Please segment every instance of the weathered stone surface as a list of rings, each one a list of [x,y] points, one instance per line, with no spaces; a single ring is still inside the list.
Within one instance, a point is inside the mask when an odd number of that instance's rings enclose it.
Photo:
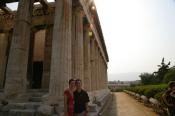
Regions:
[[[53,108],[55,108],[55,112],[58,114],[61,114],[59,113],[64,112],[64,105],[63,104],[65,103],[60,103],[58,107],[58,105]]]
[[[20,110],[18,109],[12,109],[11,111],[10,109],[9,116],[35,116],[35,110],[31,109]]]
[[[6,65],[7,57],[6,53],[8,44],[8,33],[2,34],[0,32],[0,88],[3,88],[4,83],[5,71]]]
[[[5,105],[4,106],[8,104],[9,102],[7,100],[3,99],[2,101],[1,99],[1,105]]]
[[[83,51],[84,53],[83,48],[84,50],[83,45],[83,16],[82,11],[81,9],[76,7],[75,9],[74,7],[74,11],[72,17],[72,32],[73,30],[72,35],[72,50],[73,54],[72,59],[72,66],[73,64],[72,70],[72,74],[73,78],[78,78],[82,80],[83,86],[84,84],[84,80],[83,82],[84,76],[84,59],[83,54],[84,56]]]
[[[160,105],[160,103],[157,99],[151,98],[150,97],[149,102],[155,105]]]
[[[0,104],[0,111],[1,111],[4,105]]]
[[[34,102],[33,103],[31,102],[27,103],[24,104],[25,109],[37,109],[41,104],[42,103]]]
[[[31,97],[30,96],[29,101],[36,102],[42,102],[42,98],[40,97]]]
[[[89,34],[90,30],[90,26],[91,25],[88,24],[84,25],[84,89],[88,91],[91,91],[92,90],[91,85],[92,81],[91,83],[91,71],[90,64],[91,66],[90,51],[90,38]]]
[[[91,40],[90,49],[91,47],[90,51],[91,55],[90,53],[91,59],[91,80],[92,82],[91,87],[94,92],[96,89],[96,81],[95,77],[96,79],[95,74],[95,70],[96,72],[95,67],[95,41],[96,40],[92,39]]]
[[[28,56],[29,52],[30,34],[31,15],[32,14],[33,4],[32,0],[21,0],[19,3],[16,18],[17,16],[16,20],[13,33],[12,42],[11,44],[9,56],[7,68],[6,75],[5,94],[9,96],[15,94],[22,92],[25,92],[27,87],[27,72]]]
[[[26,107],[25,108],[26,104],[27,103],[10,103],[7,105],[3,106],[2,111],[8,111],[12,109],[25,109]]]
[[[97,110],[97,105],[95,104],[90,104],[88,105],[89,109],[89,112],[96,112]]]
[[[50,81],[49,92],[50,96],[63,96],[64,89],[68,86],[68,82],[69,78],[71,78],[71,36],[71,29],[72,11],[72,0],[57,0],[55,3],[56,8],[55,13],[55,19],[53,31],[52,49],[51,64],[51,68]]]
[[[143,101],[148,102],[148,98],[146,96],[142,95],[141,98]]]
[[[44,62],[43,73],[42,84],[42,88],[48,89],[49,87],[50,73],[51,59],[52,47],[52,43],[53,29],[53,25],[49,25],[48,27],[47,25],[46,32],[45,44],[44,55]]]
[[[37,111],[39,114],[49,116],[53,114],[54,112],[54,108],[51,106],[47,105],[44,105],[40,106],[37,110]]]

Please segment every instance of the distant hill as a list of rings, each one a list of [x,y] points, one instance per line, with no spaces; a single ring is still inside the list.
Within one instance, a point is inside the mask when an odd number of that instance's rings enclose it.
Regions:
[[[140,80],[140,79],[139,75],[142,73],[138,72],[130,72],[128,73],[120,73],[116,74],[118,73],[114,74],[109,74],[108,76],[108,80],[111,81],[115,80],[118,81],[118,80],[123,81],[129,81]]]

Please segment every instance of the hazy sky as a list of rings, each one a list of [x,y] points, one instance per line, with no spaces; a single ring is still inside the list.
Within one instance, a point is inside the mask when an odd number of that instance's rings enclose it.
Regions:
[[[160,64],[162,58],[165,57],[165,61],[171,61],[174,66],[175,62],[175,51],[174,53],[175,47],[175,0],[95,0],[96,5],[100,20],[109,56],[109,67],[108,72],[109,76],[109,80],[132,80],[139,79],[138,74],[142,72],[152,72],[156,70],[158,64]],[[15,6],[12,5],[13,9]],[[48,1],[54,1],[50,0]]]
[[[175,0],[95,0],[100,19],[103,32],[106,43],[110,61],[109,64],[109,68],[108,72],[109,74],[109,80],[131,80],[138,79],[137,74],[136,77],[129,78],[131,77],[126,75],[131,73],[138,74],[142,72],[152,72],[156,70],[158,63],[159,65],[163,56],[166,62],[171,61],[174,66],[175,64],[175,51],[174,53],[175,47]],[[118,76],[125,73],[125,78]]]

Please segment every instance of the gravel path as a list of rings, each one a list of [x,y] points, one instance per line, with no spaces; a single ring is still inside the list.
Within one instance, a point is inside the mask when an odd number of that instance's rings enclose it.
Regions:
[[[108,106],[107,113],[104,115],[109,116],[158,116],[157,114],[152,111],[152,109],[146,107],[142,104],[138,102],[134,99],[128,95],[122,92],[118,92],[120,93],[114,93],[113,99],[111,104],[109,108]]]

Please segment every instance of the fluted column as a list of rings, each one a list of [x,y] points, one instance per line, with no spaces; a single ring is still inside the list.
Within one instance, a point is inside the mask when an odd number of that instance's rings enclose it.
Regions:
[[[98,90],[98,49],[96,41],[95,43],[95,55],[94,53],[95,57],[95,90]]]
[[[95,77],[96,79],[95,73],[96,69],[95,71],[95,41],[93,37],[91,40],[91,44],[90,48],[91,50],[90,51],[91,55],[90,53],[91,59],[91,83],[92,81],[91,86],[91,87],[93,91],[96,90],[96,81]]]
[[[97,89],[100,90],[100,51],[97,47],[97,53],[98,51],[97,56],[98,54],[97,63],[97,70],[98,74],[97,79],[98,86]]]
[[[100,84],[100,88],[103,89],[103,68],[102,59],[102,55],[100,58],[100,79],[102,83]]]
[[[4,84],[5,76],[6,63],[7,59],[7,53],[8,39],[9,33],[0,33],[0,88],[3,88]]]
[[[73,59],[72,64],[72,70],[73,68],[72,72],[73,74],[71,75],[75,78],[78,78],[82,80],[84,86],[84,59],[83,48],[84,50],[83,45],[83,14],[82,9],[77,6],[74,9],[73,7],[74,12],[73,10],[72,29],[72,43],[73,41],[72,46],[73,53],[72,55]]]
[[[89,24],[85,24],[87,25],[84,25],[84,83],[85,81],[84,88],[85,90],[90,91],[92,90],[91,85],[91,69],[90,65],[91,67],[90,56],[91,58],[90,53],[90,41],[89,30],[90,32]]]
[[[108,88],[107,83],[108,85],[108,77],[107,68],[107,64],[105,64],[105,84],[104,88],[107,89]]]
[[[48,89],[49,87],[50,73],[51,60],[52,46],[52,41],[53,31],[53,27],[52,25],[48,25],[46,29],[46,35],[45,42],[44,55],[43,70],[42,86],[42,88]]]
[[[52,48],[51,65],[51,73],[49,89],[49,93],[52,100],[52,97],[61,96],[59,97],[63,96],[64,89],[68,86],[68,81],[70,77],[71,79],[71,29],[72,11],[72,0],[57,0],[55,3],[55,16],[53,32]]]
[[[103,60],[103,89],[105,89],[105,80],[106,76],[105,71],[105,62]]]
[[[101,69],[101,55],[99,51],[99,61],[98,59],[99,63],[99,83],[100,81],[99,85],[99,89],[102,89],[101,83],[102,81],[102,77],[101,72],[102,74]]]
[[[30,32],[31,18],[33,6],[33,0],[20,0],[19,2],[17,14],[15,23],[12,41],[7,68],[6,77],[5,90],[5,94],[8,95],[16,94],[20,92],[25,92],[27,85],[27,72],[28,56],[29,50],[30,36]]]
[[[102,61],[103,65],[103,70],[102,68],[103,72],[103,89],[106,89],[107,87],[107,81],[108,83],[107,76],[107,66],[104,60]]]

